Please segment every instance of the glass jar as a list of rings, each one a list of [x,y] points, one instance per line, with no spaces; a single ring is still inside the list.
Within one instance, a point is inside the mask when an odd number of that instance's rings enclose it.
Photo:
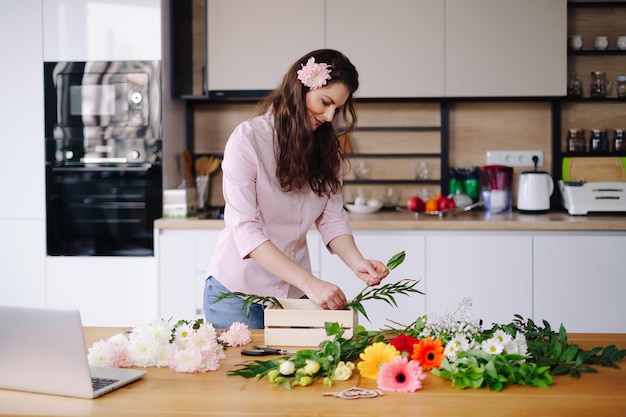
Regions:
[[[608,95],[607,86],[606,74],[604,72],[596,71],[591,72],[590,96],[593,98],[603,98]]]
[[[626,138],[624,134],[624,129],[616,129],[614,133],[613,144],[613,151],[616,152],[626,152]]]
[[[590,152],[609,152],[609,144],[607,135],[607,131],[604,129],[592,129],[590,137],[590,141],[589,139],[590,144],[589,148]]]
[[[568,130],[567,145],[567,152],[585,152],[585,144],[584,129],[572,128]]]
[[[572,70],[569,74],[567,86],[567,97],[582,97],[583,93],[583,89],[581,80],[576,77],[576,72]]]
[[[616,83],[617,97],[620,98],[626,98],[626,76],[622,75],[617,77],[617,85]]]

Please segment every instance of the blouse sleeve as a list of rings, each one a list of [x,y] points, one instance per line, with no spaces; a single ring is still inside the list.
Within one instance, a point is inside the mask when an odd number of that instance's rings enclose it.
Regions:
[[[228,209],[225,214],[231,228],[235,244],[242,259],[247,257],[257,247],[270,238],[264,233],[259,217],[259,210],[257,204],[257,191],[256,187],[259,159],[251,142],[246,136],[255,134],[249,126],[239,125],[229,139],[225,147],[224,158],[222,163],[223,179],[222,183],[223,193]]]

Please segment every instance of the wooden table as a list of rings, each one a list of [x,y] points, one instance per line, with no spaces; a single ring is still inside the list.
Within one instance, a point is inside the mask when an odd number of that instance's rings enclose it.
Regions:
[[[487,390],[456,390],[448,381],[429,375],[424,382],[423,390],[413,393],[387,393],[382,397],[370,399],[346,400],[322,396],[324,392],[339,391],[353,386],[358,379],[354,375],[350,381],[337,382],[331,389],[318,382],[308,387],[297,387],[289,391],[282,387],[274,387],[264,379],[259,381],[227,376],[226,372],[247,358],[241,356],[238,348],[229,348],[219,370],[202,374],[182,374],[168,369],[148,368],[148,374],[144,379],[95,400],[88,400],[0,390],[0,415],[111,416],[175,416],[192,415],[221,416],[395,416],[399,417],[418,416],[498,416],[560,416],[575,417],[626,416],[626,369],[599,368],[598,374],[584,374],[579,380],[566,376],[556,377],[553,385],[547,389],[516,386],[510,387],[499,393]],[[570,334],[570,341],[586,349],[614,344],[619,348],[626,348],[626,334]],[[120,329],[108,328],[85,328],[87,346],[100,339],[117,333]],[[360,384],[363,388],[376,389],[375,381],[363,379]],[[253,343],[263,343],[262,332],[254,331]],[[626,362],[622,360],[621,367],[626,367]]]

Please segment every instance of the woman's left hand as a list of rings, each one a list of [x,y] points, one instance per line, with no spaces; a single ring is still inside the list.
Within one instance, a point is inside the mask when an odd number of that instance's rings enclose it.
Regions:
[[[386,265],[379,261],[363,259],[356,263],[355,268],[355,274],[369,286],[374,286],[379,285],[382,280],[389,275],[389,270]]]

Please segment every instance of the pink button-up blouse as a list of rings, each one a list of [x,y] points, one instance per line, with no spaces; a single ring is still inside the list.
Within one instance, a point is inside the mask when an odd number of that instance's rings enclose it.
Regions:
[[[329,197],[316,195],[311,189],[283,192],[276,177],[276,165],[273,136],[273,116],[270,112],[246,121],[237,126],[226,144],[222,165],[223,175],[223,192],[226,204],[224,216],[225,227],[220,235],[207,272],[231,291],[281,298],[295,298],[303,295],[301,290],[292,286],[264,269],[247,255],[268,239],[291,259],[307,270],[311,270],[306,235],[314,223],[321,236],[325,246],[336,237],[346,234],[352,234],[341,193]]]

